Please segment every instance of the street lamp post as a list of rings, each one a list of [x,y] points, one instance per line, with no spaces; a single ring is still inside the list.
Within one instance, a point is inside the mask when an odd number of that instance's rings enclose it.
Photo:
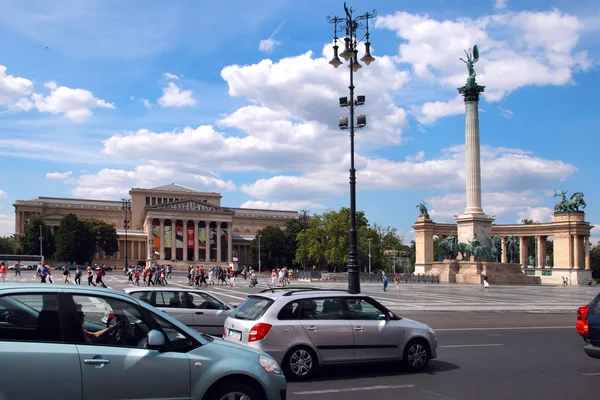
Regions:
[[[131,200],[129,199],[124,199],[123,197],[122,202],[122,209],[125,213],[124,223],[125,235],[125,270],[129,269],[128,268],[128,233],[129,225],[130,221],[128,217],[131,210]]]
[[[369,276],[371,273],[371,244],[372,238],[368,238],[370,239],[367,239],[369,243],[369,254],[368,256],[369,260]]]
[[[260,276],[261,270],[261,235],[258,235],[258,272]]]
[[[354,161],[354,137],[356,128],[362,128],[366,126],[366,115],[358,115],[355,123],[355,106],[361,106],[365,104],[365,96],[359,95],[355,101],[354,96],[354,75],[362,66],[358,60],[358,44],[363,39],[357,39],[357,31],[365,28],[365,55],[359,60],[368,65],[376,59],[370,55],[369,28],[368,30],[369,20],[376,17],[376,11],[353,17],[353,10],[344,3],[345,17],[327,17],[328,22],[334,24],[334,55],[329,63],[337,69],[342,63],[339,56],[349,61],[350,79],[349,91],[350,99],[342,96],[339,100],[340,107],[349,107],[349,122],[347,116],[340,117],[338,125],[340,129],[348,129],[350,134],[350,159],[351,163],[349,180],[350,186],[350,244],[348,264],[348,288],[350,292],[360,293],[360,281],[358,255],[356,219],[356,183]],[[345,32],[344,41],[345,45],[344,50],[338,57],[337,32]]]
[[[40,229],[40,234],[39,238],[40,246],[40,255],[42,258],[43,260],[43,231],[41,223],[39,227]]]
[[[303,220],[304,240],[304,253],[303,266],[303,270],[306,271],[307,263],[307,237],[308,217],[308,211],[306,210],[302,210]]]

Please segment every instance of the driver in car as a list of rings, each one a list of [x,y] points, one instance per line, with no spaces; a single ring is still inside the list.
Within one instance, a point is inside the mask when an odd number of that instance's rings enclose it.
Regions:
[[[105,338],[108,334],[117,328],[123,326],[123,320],[109,327],[95,332],[91,332],[82,327],[85,322],[85,314],[82,310],[82,306],[77,304],[77,309],[78,321],[81,325],[81,328],[84,334],[85,339],[87,343],[93,343],[98,342]]]

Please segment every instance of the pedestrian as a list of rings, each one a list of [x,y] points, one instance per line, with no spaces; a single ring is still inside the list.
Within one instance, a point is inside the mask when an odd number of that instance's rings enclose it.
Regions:
[[[214,265],[209,271],[208,275],[209,283],[210,285],[214,285]]]
[[[82,273],[80,265],[78,265],[76,266],[75,277],[75,284],[77,285],[81,285],[81,279]]]
[[[387,291],[388,281],[388,279],[386,274],[383,270],[382,275],[383,291]]]
[[[102,278],[103,278],[102,274],[103,272],[101,268],[102,267],[96,267],[96,285],[103,285],[101,286],[105,288],[107,287],[104,283]]]
[[[91,267],[87,267],[88,287],[89,286],[96,286],[96,285],[93,281],[93,273]]]
[[[275,271],[273,268],[271,271],[271,286],[275,286],[276,282],[276,280],[277,276]]]
[[[43,264],[39,264],[41,265],[40,274],[41,283],[47,283],[47,279],[49,272],[47,265]]]
[[[483,284],[485,288],[489,287],[489,283],[487,275],[483,275]]]
[[[169,264],[167,267],[167,279],[171,279],[172,273],[172,266]]]
[[[155,286],[153,279],[153,269],[149,267],[148,266],[147,273],[147,278],[146,276],[147,282],[147,286],[150,286],[151,283],[153,287],[154,286]]]
[[[0,282],[4,283],[6,278],[7,272],[7,268],[5,263],[3,262],[1,263],[0,264]]]
[[[135,273],[135,281],[134,285],[136,286],[140,286],[140,272],[138,268],[136,268]]]
[[[17,277],[18,275],[19,279],[23,278],[21,276],[21,266],[19,261],[18,260],[16,265],[15,263],[15,277]]]
[[[400,290],[400,280],[399,273],[396,272],[394,276],[394,280],[396,291],[397,292],[401,291]]]
[[[45,273],[45,279],[46,283],[54,284],[52,277],[51,270],[49,267],[50,266],[45,265],[44,267],[46,272]]]
[[[70,283],[69,279],[70,275],[70,272],[69,265],[65,265],[63,271],[62,275],[64,276],[64,282],[65,284],[69,284]]]
[[[234,272],[233,267],[230,272],[230,286],[232,287],[236,287],[235,281],[236,275],[235,270]]]

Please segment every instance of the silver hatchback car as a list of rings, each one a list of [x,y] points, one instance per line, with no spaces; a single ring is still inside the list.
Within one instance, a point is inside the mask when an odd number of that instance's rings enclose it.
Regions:
[[[252,295],[237,308],[226,321],[223,333],[224,339],[233,342],[246,344],[269,354],[279,362],[288,378],[307,379],[314,374],[320,365],[401,360],[412,370],[424,369],[431,358],[436,358],[437,339],[434,330],[425,324],[398,316],[369,296],[341,291],[334,291],[311,289],[286,289],[265,290],[256,295]]]
[[[0,288],[0,363],[5,367],[0,375],[0,399],[40,399],[87,400],[157,399],[220,400],[225,399],[264,400],[280,400],[286,397],[286,380],[276,361],[269,355],[246,346],[238,345],[194,331],[170,316],[143,302],[124,294],[110,290],[69,285],[25,284],[3,284]]]

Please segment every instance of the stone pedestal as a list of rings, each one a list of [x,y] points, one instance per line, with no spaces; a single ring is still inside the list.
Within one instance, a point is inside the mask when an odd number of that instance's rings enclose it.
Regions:
[[[528,276],[523,273],[519,264],[488,262],[460,261],[446,261],[442,262],[435,262],[430,272],[432,274],[439,275],[441,283],[450,283],[479,285],[483,284],[484,276],[487,276],[489,284],[524,284],[537,285],[541,284],[541,278],[538,276]]]
[[[484,214],[464,214],[454,219],[457,224],[458,237],[459,241],[467,244],[472,240],[475,234],[482,245],[491,246],[492,230],[492,223],[494,219]]]
[[[415,271],[416,274],[423,274],[428,273],[432,266],[434,249],[433,248],[433,238],[434,224],[431,219],[420,216],[413,227],[415,231],[415,242],[416,250]]]

